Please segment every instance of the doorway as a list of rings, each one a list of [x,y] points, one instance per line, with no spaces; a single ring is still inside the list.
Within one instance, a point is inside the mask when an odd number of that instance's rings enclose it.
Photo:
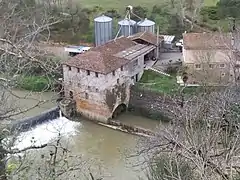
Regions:
[[[138,74],[136,74],[135,79],[137,83],[138,81]]]

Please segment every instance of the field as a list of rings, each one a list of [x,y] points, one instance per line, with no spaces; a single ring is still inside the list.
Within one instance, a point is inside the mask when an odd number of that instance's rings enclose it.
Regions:
[[[212,6],[216,5],[216,3],[220,0],[203,0],[205,1],[205,5],[208,6]]]
[[[112,8],[119,10],[119,11],[123,11],[128,5],[136,6],[140,5],[141,6],[146,7],[150,9],[155,5],[161,4],[162,3],[167,0],[136,0],[132,1],[126,0],[100,0],[102,1],[96,0],[81,0],[82,7],[83,6],[89,8],[91,8],[95,6],[99,6],[103,8],[104,9],[114,9]],[[216,4],[218,0],[204,0],[206,6],[212,6]]]

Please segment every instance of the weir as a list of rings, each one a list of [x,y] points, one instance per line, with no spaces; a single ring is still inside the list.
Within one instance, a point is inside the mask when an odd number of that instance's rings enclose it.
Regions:
[[[22,132],[27,131],[36,126],[40,124],[42,124],[48,121],[50,121],[57,118],[62,117],[61,111],[60,111],[59,107],[55,107],[51,109],[41,113],[41,114],[34,116],[25,118],[21,120],[16,120],[11,124],[10,125],[10,131],[13,132],[17,131],[18,132]]]

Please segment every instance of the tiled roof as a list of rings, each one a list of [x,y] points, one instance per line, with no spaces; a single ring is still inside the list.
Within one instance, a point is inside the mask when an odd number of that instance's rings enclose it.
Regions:
[[[131,40],[135,40],[140,39],[149,43],[153,45],[157,45],[157,36],[150,32],[140,32],[136,34],[135,34],[129,38],[133,39]],[[161,36],[159,36],[159,44],[163,39],[163,37]]]
[[[63,63],[63,64],[80,68],[80,69],[84,69],[105,74],[107,74],[115,70],[125,64],[129,62],[129,60],[115,56],[113,55],[124,50],[131,47],[136,45],[137,44],[128,38],[124,37],[120,37],[120,38],[110,41],[103,45],[92,48],[91,50],[86,52],[82,54],[79,54],[73,57],[67,61]]]
[[[201,50],[220,49],[231,49],[232,47],[231,42],[232,38],[230,33],[226,34],[216,33],[184,33],[183,36],[183,45],[184,49]]]

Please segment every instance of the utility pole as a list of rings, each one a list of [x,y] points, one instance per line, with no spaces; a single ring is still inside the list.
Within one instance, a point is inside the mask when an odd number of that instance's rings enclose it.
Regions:
[[[157,26],[157,61],[159,58],[159,26]]]

